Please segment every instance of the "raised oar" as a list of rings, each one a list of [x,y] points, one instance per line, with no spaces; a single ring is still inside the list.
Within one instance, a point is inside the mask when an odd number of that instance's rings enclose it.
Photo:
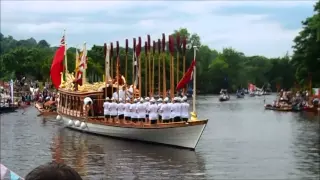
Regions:
[[[161,51],[161,41],[162,40],[158,39],[158,48],[157,46],[158,50],[158,96],[161,97],[161,53],[160,55]]]
[[[166,87],[166,72],[165,68],[166,70],[165,59],[165,43],[166,45],[165,39],[165,35],[163,32],[162,37],[162,59],[163,65],[162,70],[163,68],[163,97],[164,99],[167,95],[166,90],[167,92]]]
[[[169,48],[171,64],[170,69],[171,73],[169,74],[171,74],[170,79],[171,79],[170,88],[170,94],[171,100],[174,96],[174,87],[175,89],[174,84],[174,40],[173,36],[169,36]]]
[[[149,80],[148,75],[148,48],[147,41],[145,41],[145,96],[148,96],[148,78]]]
[[[180,73],[179,64],[180,66],[179,62],[180,64],[179,60],[180,46],[180,36],[179,31],[176,35],[176,42],[177,56],[177,61],[176,76],[176,84],[177,82],[176,86],[178,84],[179,80],[179,71]]]
[[[110,46],[110,54],[111,68],[110,66],[111,70],[111,78],[110,76],[111,80],[111,98],[113,95],[113,44],[111,41]]]
[[[126,39],[125,42],[126,43],[125,48],[125,77],[126,81],[128,81],[127,76],[127,65],[128,51],[128,39]],[[126,102],[127,94],[127,87],[125,87],[125,100]]]

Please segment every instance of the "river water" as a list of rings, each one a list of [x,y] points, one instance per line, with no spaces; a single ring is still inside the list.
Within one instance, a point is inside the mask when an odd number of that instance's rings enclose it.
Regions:
[[[66,129],[53,118],[47,118],[37,117],[37,110],[30,106],[24,116],[21,112],[6,114],[1,115],[1,163],[21,176],[25,176],[31,170],[37,166],[53,160],[63,162],[75,168],[84,179],[148,179],[272,179],[319,179],[320,169],[320,131],[319,127],[320,121],[320,116],[308,113],[278,112],[263,110],[264,97],[245,97],[245,99],[237,99],[232,96],[230,101],[220,103],[217,96],[200,96],[197,103],[198,117],[209,117],[209,122],[195,151],[185,150],[158,145],[153,145],[114,139],[81,133]],[[271,102],[274,97],[266,96],[266,102]]]

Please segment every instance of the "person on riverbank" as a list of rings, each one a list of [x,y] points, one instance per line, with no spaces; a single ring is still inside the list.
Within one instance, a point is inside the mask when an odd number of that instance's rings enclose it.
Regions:
[[[81,176],[72,168],[71,167],[61,163],[51,162],[46,164],[38,166],[26,175],[25,180],[82,180]]]

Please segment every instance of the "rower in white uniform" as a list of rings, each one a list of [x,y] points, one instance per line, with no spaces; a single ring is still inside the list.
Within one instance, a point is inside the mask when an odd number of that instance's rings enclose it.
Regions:
[[[174,116],[173,112],[172,114],[172,110],[174,99],[175,98],[169,99],[168,97],[168,101],[170,102],[167,103],[170,108],[170,118],[169,122],[173,122]]]
[[[161,105],[162,107],[162,102],[163,102],[162,98],[160,98],[156,101],[158,102],[157,107],[158,105],[158,109],[157,113],[158,111],[158,116],[159,122],[162,122],[162,118],[161,114],[162,114],[160,111]]]
[[[188,122],[189,116],[189,104],[187,102],[187,98],[185,95],[182,99],[183,102],[181,104],[181,116],[183,121]]]
[[[125,106],[123,102],[123,99],[121,98],[119,98],[119,101],[117,109],[118,109],[118,118],[120,121],[124,119]]]
[[[137,108],[136,110],[137,106],[137,99],[134,99],[133,103],[130,105],[130,109],[131,119],[133,123],[136,123],[138,119]]]
[[[109,108],[110,114],[112,121],[112,122],[116,122],[114,121],[118,118],[116,118],[118,114],[117,107],[118,106],[116,102],[116,99],[114,98],[110,99],[112,100],[112,103],[109,104]]]
[[[146,118],[147,109],[145,103],[144,105],[144,100],[141,96],[140,101],[141,102],[137,103],[137,110],[139,122],[145,122]]]
[[[173,101],[171,105],[171,119],[172,117],[171,121],[174,122],[178,122],[179,120],[179,112],[180,114],[179,108],[179,104],[177,102],[178,98],[176,96],[175,98],[174,96]]]
[[[109,105],[111,103],[107,102],[109,101],[109,97],[106,97],[105,101],[103,105],[104,111],[105,121],[106,121],[110,118]]]
[[[148,113],[150,121],[151,124],[155,124],[157,123],[158,115],[158,105],[154,103],[156,102],[154,98],[152,97],[150,101],[150,103],[147,108],[148,109]]]
[[[162,122],[165,123],[169,123],[170,119],[171,111],[171,107],[168,103],[169,99],[170,98],[166,97],[163,102],[163,103],[160,108],[160,110],[162,118]]]
[[[150,98],[148,97],[146,97],[145,100],[144,104],[146,107],[147,110],[150,103],[149,102]],[[148,123],[149,116],[148,112],[146,115],[146,119]]]
[[[128,98],[127,96],[126,103],[124,104],[125,108],[124,113],[124,117],[127,122],[130,122],[131,119],[130,114],[131,114],[130,111],[130,107],[131,105],[129,96]]]

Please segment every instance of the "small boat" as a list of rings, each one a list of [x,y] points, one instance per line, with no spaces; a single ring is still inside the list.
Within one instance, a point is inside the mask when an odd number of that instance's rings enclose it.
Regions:
[[[244,98],[245,95],[240,93],[238,93],[236,94],[237,98]]]
[[[266,110],[282,111],[287,112],[297,112],[302,111],[302,108],[298,106],[290,106],[280,107],[276,107],[270,104],[267,104],[264,106]]]
[[[220,102],[227,101],[231,98],[230,97],[226,89],[221,89],[220,94],[219,100]]]
[[[227,95],[223,94],[225,95],[220,95],[219,100],[221,102],[230,100],[230,96],[228,95]]]
[[[16,106],[1,106],[0,109],[0,114],[5,113],[14,112],[20,107]]]
[[[236,94],[237,98],[244,98],[245,94],[244,90],[237,90]]]
[[[41,103],[37,102],[36,104],[35,102],[35,106],[38,110],[40,114],[37,115],[40,116],[51,116],[56,115],[58,114],[56,110],[48,109],[43,108],[43,105]]]
[[[303,111],[308,112],[320,112],[320,107],[315,107],[305,106],[304,108],[303,106]]]

